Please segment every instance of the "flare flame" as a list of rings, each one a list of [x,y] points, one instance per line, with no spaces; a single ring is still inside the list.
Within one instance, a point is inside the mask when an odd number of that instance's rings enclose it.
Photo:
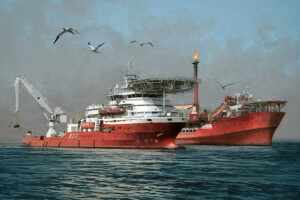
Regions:
[[[198,53],[194,53],[194,59],[197,60],[198,60]]]

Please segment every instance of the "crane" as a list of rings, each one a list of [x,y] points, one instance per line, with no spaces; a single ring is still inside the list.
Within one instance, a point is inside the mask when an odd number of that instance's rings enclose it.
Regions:
[[[32,96],[41,107],[42,110],[49,124],[49,128],[46,134],[46,137],[52,137],[56,135],[57,133],[54,127],[55,122],[56,123],[67,123],[67,116],[61,107],[56,107],[53,112],[48,102],[44,96],[24,77],[16,77],[15,84],[14,82],[15,91],[15,95],[16,101],[15,110],[16,114],[20,109],[19,102],[19,91],[20,85],[21,83],[26,92]],[[18,122],[15,123],[19,126]]]

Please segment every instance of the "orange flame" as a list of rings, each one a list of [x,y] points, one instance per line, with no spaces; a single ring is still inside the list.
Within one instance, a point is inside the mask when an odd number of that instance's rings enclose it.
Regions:
[[[194,59],[197,60],[198,60],[198,53],[194,53]]]

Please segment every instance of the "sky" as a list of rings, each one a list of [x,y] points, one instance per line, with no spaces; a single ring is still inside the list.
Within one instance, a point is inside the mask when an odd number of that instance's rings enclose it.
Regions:
[[[95,103],[105,103],[107,94],[113,85],[122,82],[122,75],[127,67],[130,56],[133,60],[133,67],[141,78],[159,78],[182,77],[191,78],[193,74],[193,53],[199,51],[199,77],[201,81],[199,88],[199,100],[201,108],[213,108],[222,102],[224,96],[240,92],[248,82],[255,98],[263,100],[287,100],[286,115],[275,134],[274,139],[300,139],[300,72],[300,1],[284,0],[230,0],[226,1],[214,0],[150,0],[109,0],[85,0],[0,0],[0,142],[20,142],[26,130],[32,130],[38,134],[45,134],[47,130],[47,122],[38,105],[23,89],[20,95],[21,110],[16,117],[14,109],[15,101],[13,82],[17,76],[24,76],[46,97],[53,109],[60,105],[67,113],[69,118],[73,118],[76,114],[84,115],[85,106]],[[74,27],[80,34],[65,34],[53,45],[56,35],[62,31],[62,27]],[[88,52],[88,41],[95,46],[104,42],[99,54]],[[131,40],[150,41],[154,46],[141,47],[137,44],[130,44]],[[10,121],[14,121],[17,117],[22,129],[13,129],[8,127]],[[233,82],[237,83],[224,90],[220,88],[214,79],[224,84]],[[193,99],[192,93],[185,93],[184,103],[191,103]],[[180,95],[169,96],[173,104],[180,103]]]

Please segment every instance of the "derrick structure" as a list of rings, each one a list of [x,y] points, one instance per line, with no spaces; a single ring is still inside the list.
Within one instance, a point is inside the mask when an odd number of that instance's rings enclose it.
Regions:
[[[193,104],[189,118],[189,121],[190,123],[197,122],[200,120],[199,115],[200,105],[199,107],[198,92],[198,64],[199,62],[198,57],[198,53],[195,53],[194,56],[194,60],[192,64],[193,64],[194,70],[194,80],[196,83],[194,87],[194,100]]]

